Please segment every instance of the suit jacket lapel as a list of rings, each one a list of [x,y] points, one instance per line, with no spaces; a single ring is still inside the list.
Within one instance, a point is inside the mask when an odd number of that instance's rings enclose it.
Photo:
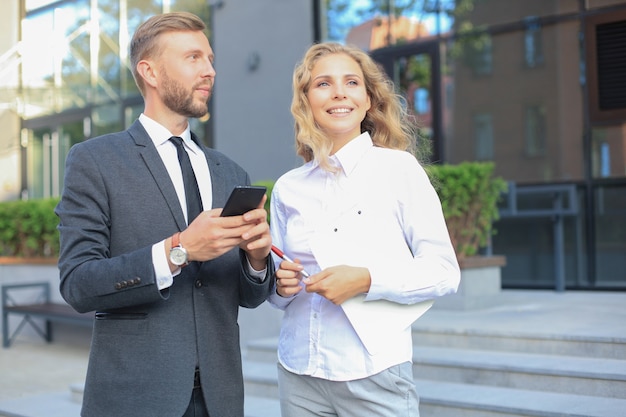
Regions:
[[[199,143],[197,136],[192,131],[191,134],[192,140],[199,144],[205,155],[209,169],[211,178],[212,194],[212,208],[223,207],[227,194],[226,185],[227,181],[223,176],[222,171],[220,168],[221,162],[210,153],[206,147]]]
[[[180,230],[184,230],[187,226],[185,221],[184,214],[181,207],[173,184],[165,166],[154,144],[140,122],[137,119],[127,131],[135,142],[139,153],[144,161],[154,180],[158,186]]]

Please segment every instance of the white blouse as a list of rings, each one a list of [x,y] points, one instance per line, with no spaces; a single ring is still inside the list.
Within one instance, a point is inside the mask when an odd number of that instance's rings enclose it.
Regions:
[[[286,173],[275,183],[272,194],[270,224],[273,244],[282,249],[287,256],[299,259],[308,273],[313,274],[329,266],[342,264],[369,268],[371,285],[364,302],[386,300],[401,304],[413,304],[455,292],[460,281],[460,271],[443,216],[439,199],[424,170],[413,156],[407,152],[375,147],[367,131],[351,141],[331,157],[331,162],[341,169],[336,173],[324,171],[314,160]],[[371,323],[386,339],[377,344],[384,347],[373,351],[365,346],[341,307],[318,295],[303,291],[293,297],[284,298],[275,293],[269,298],[270,303],[284,311],[278,349],[279,362],[291,372],[339,381],[352,380],[370,376],[396,364],[412,360],[411,326],[395,333],[386,332],[384,321]]]

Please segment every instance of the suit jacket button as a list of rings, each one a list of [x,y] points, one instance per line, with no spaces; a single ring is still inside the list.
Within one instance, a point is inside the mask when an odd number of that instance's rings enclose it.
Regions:
[[[141,278],[138,277],[133,280],[133,281],[135,285],[137,285],[141,283]]]
[[[119,282],[115,284],[115,288],[116,290],[120,290],[122,287],[121,282],[120,284]]]
[[[202,286],[202,282],[201,280],[197,280],[195,281],[195,285],[197,288],[201,288]]]

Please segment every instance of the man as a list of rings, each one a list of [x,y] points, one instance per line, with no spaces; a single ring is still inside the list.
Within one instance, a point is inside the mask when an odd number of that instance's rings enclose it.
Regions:
[[[249,184],[249,174],[224,155],[200,145],[189,129],[188,118],[205,116],[214,81],[213,52],[204,31],[206,26],[197,16],[187,13],[169,13],[150,18],[141,25],[133,36],[130,51],[133,74],[145,101],[144,112],[128,130],[88,140],[72,147],[67,157],[65,187],[56,211],[60,219],[61,251],[59,262],[62,295],[77,311],[96,311],[82,411],[82,417],[114,417],[243,416],[243,384],[237,319],[239,306],[254,308],[264,302],[272,285],[274,266],[269,256],[271,241],[263,205],[240,216],[220,217],[221,210],[208,207],[222,207],[234,186]],[[195,197],[187,187],[194,176]],[[185,156],[194,168],[185,170]]]

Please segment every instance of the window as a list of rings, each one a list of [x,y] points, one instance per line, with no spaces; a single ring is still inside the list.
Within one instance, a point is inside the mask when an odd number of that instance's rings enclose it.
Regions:
[[[525,20],[527,25],[524,37],[524,43],[525,65],[529,68],[533,68],[543,64],[544,60],[542,44],[542,32],[541,27],[536,17],[530,17]]]
[[[477,39],[475,46],[477,48],[471,52],[471,63],[472,69],[475,75],[488,75],[492,74],[493,66],[493,47],[492,38],[486,34]]]
[[[415,90],[414,95],[414,108],[416,113],[421,115],[426,114],[430,111],[429,92],[427,88],[420,87]]]
[[[492,115],[487,113],[474,115],[474,121],[475,153],[476,160],[494,160],[494,145],[493,128]]]
[[[593,16],[586,20],[585,32],[587,84],[590,108],[589,112],[592,123],[597,124],[605,123],[622,124],[626,116],[626,79],[623,75],[626,71],[626,62],[623,58],[626,53],[626,10],[619,11]]]
[[[531,105],[526,107],[524,124],[525,128],[525,152],[527,156],[541,156],[545,155],[546,149],[546,114],[545,107],[541,105]]]

